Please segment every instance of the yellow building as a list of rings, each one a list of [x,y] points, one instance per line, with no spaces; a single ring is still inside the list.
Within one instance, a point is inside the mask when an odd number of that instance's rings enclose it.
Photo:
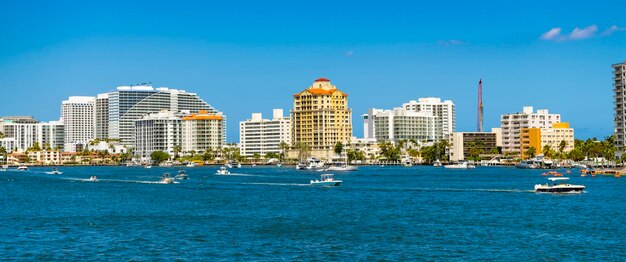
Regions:
[[[321,159],[331,159],[334,154],[334,146],[337,142],[341,142],[345,144],[349,144],[352,134],[352,111],[348,107],[348,95],[342,92],[329,82],[330,80],[323,78],[315,80],[312,86],[294,95],[294,104],[291,112],[292,124],[292,146],[293,150],[290,150],[289,157],[298,157],[297,146],[303,144],[308,147],[309,151],[308,157],[315,157]]]
[[[567,142],[562,152],[570,152],[574,147],[574,131],[567,122],[560,122],[558,123],[554,123],[551,128],[525,128],[521,129],[521,155],[523,159],[530,157],[526,153],[530,147],[534,147],[537,155],[542,154],[543,146],[548,145],[558,153],[561,141]]]

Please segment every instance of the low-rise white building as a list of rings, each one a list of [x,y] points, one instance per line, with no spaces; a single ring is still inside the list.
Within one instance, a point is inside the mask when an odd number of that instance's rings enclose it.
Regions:
[[[282,109],[274,109],[272,119],[263,119],[261,113],[253,113],[252,118],[245,121],[240,121],[240,145],[241,155],[246,156],[253,156],[255,153],[263,156],[268,153],[281,153],[280,143],[282,142],[289,144],[291,140],[291,121],[289,117],[284,117]]]

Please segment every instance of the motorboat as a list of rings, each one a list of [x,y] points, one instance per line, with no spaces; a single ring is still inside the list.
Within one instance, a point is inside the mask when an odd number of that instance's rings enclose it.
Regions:
[[[532,158],[525,160],[521,161],[520,163],[516,164],[516,168],[525,169],[534,169],[546,167],[551,167],[554,163],[553,161],[546,158],[542,155],[539,155]]]
[[[231,174],[228,169],[224,166],[221,166],[223,167],[219,167],[221,168],[217,170],[216,175],[229,175]]]
[[[186,167],[195,167],[196,165],[196,163],[192,162],[190,162],[186,164]]]
[[[173,165],[173,163],[169,162],[164,162],[160,164],[159,165],[159,166],[164,167],[172,167]]]
[[[160,181],[159,182],[159,183],[166,184],[173,184],[173,182],[174,182],[172,178],[171,178],[169,173],[164,173],[162,176]]]
[[[90,182],[97,182],[97,177],[95,176],[91,176],[89,179]]]
[[[17,170],[21,171],[25,171],[29,169],[28,168],[27,166],[19,166],[18,165]]]
[[[151,165],[145,165],[144,168],[149,169],[153,168],[152,167]]]
[[[455,164],[445,165],[444,168],[451,169],[470,169],[475,168],[475,166],[470,164],[467,162],[462,162]]]
[[[305,170],[313,168],[305,163],[298,163],[296,166],[296,170]]]
[[[175,179],[180,180],[184,180],[188,179],[188,177],[185,171],[181,169],[180,171],[179,169],[177,176],[176,174]]]
[[[240,168],[242,167],[241,163],[240,163],[236,161],[232,161],[232,162],[227,164],[228,168]]]
[[[233,168],[233,167],[230,163],[226,163],[224,166],[224,167],[229,168]]]
[[[6,172],[8,170],[9,166],[7,165],[2,165],[0,169],[0,172]]]
[[[282,165],[283,164],[279,163],[275,165],[278,167],[282,167]]]
[[[325,169],[327,171],[357,171],[358,168],[356,166],[352,166],[344,163],[342,164],[338,164],[332,165]]]
[[[256,167],[257,165],[256,164],[252,164],[251,167]]]
[[[315,186],[332,187],[339,186],[343,182],[340,180],[335,180],[333,174],[322,174],[319,180],[311,180],[310,183],[311,186]]]
[[[57,169],[59,168],[54,167],[56,168],[53,168],[53,170],[49,172],[46,172],[46,174],[57,175],[63,174],[63,172],[61,172]]]
[[[438,158],[437,160],[433,162],[433,166],[436,167],[441,167],[442,165],[442,164]]]
[[[585,185],[574,185],[566,183],[570,179],[566,177],[551,177],[547,179],[552,182],[551,186],[549,183],[543,184],[536,184],[534,187],[534,191],[538,193],[582,193],[585,188]]]

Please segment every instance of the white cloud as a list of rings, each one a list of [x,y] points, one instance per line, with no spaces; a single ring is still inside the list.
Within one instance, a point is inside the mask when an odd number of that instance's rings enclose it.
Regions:
[[[577,27],[570,33],[569,38],[574,40],[579,39],[584,39],[589,38],[594,36],[598,29],[599,28],[595,25],[591,25],[583,29],[581,29]]]
[[[465,44],[464,42],[459,40],[454,40],[454,39],[452,40],[440,40],[436,43],[438,43],[438,45],[443,46],[462,45]]]
[[[622,31],[626,31],[626,27],[619,27],[616,25],[614,25],[604,31],[601,35],[604,36],[609,36],[613,34],[615,32]]]
[[[561,28],[553,28],[541,35],[541,39],[546,40],[557,40],[557,37],[558,39],[560,35],[562,30]]]
[[[594,24],[581,29],[577,27],[572,30],[569,34],[562,34],[562,29],[559,27],[553,28],[546,32],[541,35],[540,39],[550,41],[556,41],[579,40],[586,39],[598,36],[598,26]],[[604,37],[612,35],[615,32],[622,31],[626,31],[626,27],[619,27],[614,25],[609,28],[603,31],[599,36]]]

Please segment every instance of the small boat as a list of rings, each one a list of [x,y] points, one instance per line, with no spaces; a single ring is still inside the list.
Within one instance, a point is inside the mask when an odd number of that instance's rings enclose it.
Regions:
[[[63,172],[61,172],[57,169],[59,168],[54,167],[56,168],[53,168],[53,170],[49,172],[46,172],[46,174],[57,175],[63,174]]]
[[[224,166],[224,167],[229,168],[233,168],[233,167],[230,163],[226,163]]]
[[[153,168],[152,167],[151,165],[145,165],[144,168],[149,169]]]
[[[21,171],[25,171],[29,169],[28,168],[27,166],[19,166],[18,165],[17,170]]]
[[[91,176],[89,179],[90,182],[97,182],[97,177],[95,176]]]
[[[470,169],[475,168],[475,166],[470,164],[467,162],[461,162],[457,164],[455,164],[445,165],[444,168],[451,169]]]
[[[378,167],[386,167],[384,166],[386,165],[382,164]]]
[[[164,173],[162,176],[160,181],[159,182],[159,183],[166,184],[173,184],[173,182],[174,182],[172,178],[171,178],[169,173]]]
[[[180,169],[182,170],[179,170],[177,176],[176,174],[175,179],[180,180],[184,180],[188,179],[188,177],[184,170]]]
[[[566,183],[570,178],[564,177],[551,177],[547,179],[552,181],[552,185],[548,184],[549,183],[543,184],[536,184],[534,187],[534,191],[538,193],[582,193],[585,188],[585,185],[574,185]]]
[[[218,171],[217,169],[216,175],[229,175],[231,174],[228,169],[224,166],[222,166]]]
[[[353,166],[343,163],[342,164],[338,164],[332,165],[325,169],[327,171],[357,171],[357,166]]]
[[[196,165],[196,163],[192,162],[190,162],[186,164],[186,167],[195,167]]]
[[[241,163],[237,163],[236,168],[241,168],[242,166],[242,164]]]
[[[306,166],[308,165],[304,163],[301,163],[297,164],[295,168],[297,169],[295,170],[306,170],[308,166]]]
[[[343,182],[340,180],[335,180],[333,174],[323,174],[320,176],[320,180],[311,180],[310,183],[311,186],[315,186],[332,187],[339,186]]]
[[[8,170],[9,166],[7,165],[2,165],[0,169],[0,172],[6,172]]]
[[[279,163],[275,165],[278,167],[282,167],[282,165],[283,164]]]
[[[250,165],[253,167],[254,167],[258,166],[255,164]]]
[[[436,167],[441,167],[442,165],[442,164],[438,158],[437,160],[433,162],[433,166]]]

